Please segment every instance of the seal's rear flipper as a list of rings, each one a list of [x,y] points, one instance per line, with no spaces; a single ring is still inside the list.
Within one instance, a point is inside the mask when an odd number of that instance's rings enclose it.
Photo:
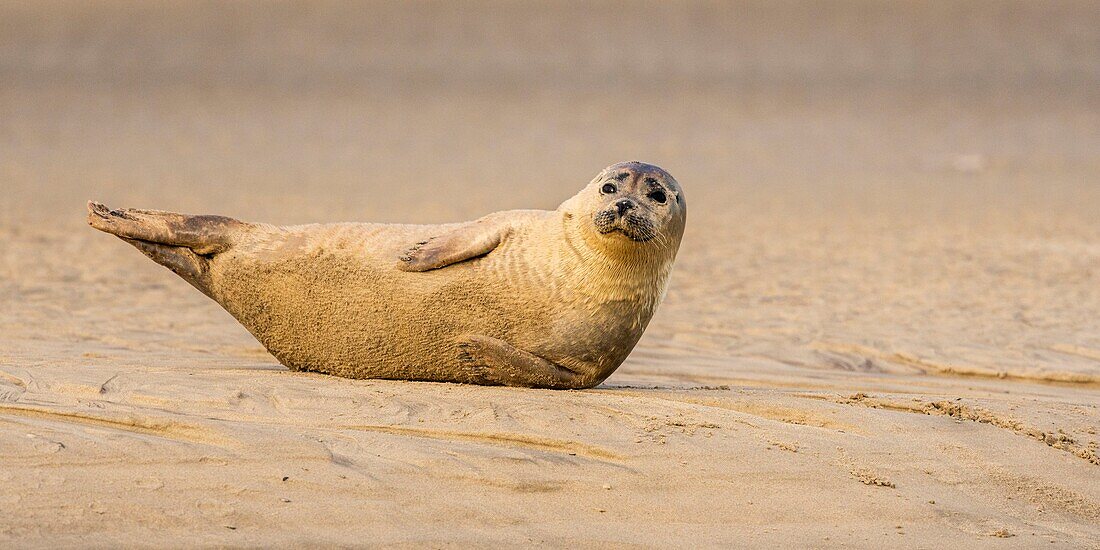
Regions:
[[[200,255],[211,255],[224,251],[232,245],[231,238],[233,230],[241,228],[245,223],[228,217],[207,215],[190,215],[152,210],[126,209],[111,210],[101,203],[88,201],[88,222],[94,228],[123,238],[176,247],[185,247]]]
[[[195,253],[189,248],[171,246],[121,237],[125,241],[159,264],[165,266],[202,292],[212,298],[207,277],[208,258]]]
[[[137,248],[148,257],[173,271],[205,294],[210,295],[207,273],[209,258],[232,247],[232,232],[248,224],[223,216],[194,216],[163,211],[128,209],[112,210],[100,203],[89,201],[88,206],[88,222],[94,228],[115,235]]]

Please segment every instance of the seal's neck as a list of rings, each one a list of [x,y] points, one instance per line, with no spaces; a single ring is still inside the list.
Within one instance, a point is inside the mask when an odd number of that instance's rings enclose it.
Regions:
[[[578,282],[574,291],[598,302],[628,302],[651,312],[663,298],[680,239],[664,239],[638,243],[618,235],[601,235],[590,225],[590,220],[579,219],[567,211],[561,213],[560,226],[563,236],[561,241],[563,249],[559,255],[565,268],[574,273],[567,279]]]

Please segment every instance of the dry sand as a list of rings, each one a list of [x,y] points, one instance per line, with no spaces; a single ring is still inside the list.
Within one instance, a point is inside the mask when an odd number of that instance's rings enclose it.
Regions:
[[[0,546],[506,545],[697,546],[1100,547],[1100,14],[1093,3],[773,3],[526,6],[522,4],[144,4],[3,2],[0,13]],[[452,222],[507,208],[554,208],[605,165],[632,157],[663,165],[684,184],[692,213],[668,298],[635,352],[602,387],[566,392],[342,379],[287,372],[218,306],[126,245],[83,226],[83,201],[225,215],[275,223],[318,221]]]

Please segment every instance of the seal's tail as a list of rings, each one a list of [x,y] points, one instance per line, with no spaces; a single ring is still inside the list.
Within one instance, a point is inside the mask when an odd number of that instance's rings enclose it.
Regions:
[[[88,222],[94,228],[115,235],[137,248],[151,259],[175,272],[201,291],[210,295],[207,277],[208,262],[213,256],[230,248],[232,231],[248,224],[234,219],[221,216],[200,215],[196,216],[153,210],[123,209],[113,210],[101,203],[88,201]]]

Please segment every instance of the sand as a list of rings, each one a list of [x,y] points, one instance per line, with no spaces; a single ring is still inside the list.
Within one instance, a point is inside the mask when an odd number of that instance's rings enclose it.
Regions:
[[[391,546],[593,546],[1100,547],[1100,34],[1100,16],[1092,3],[782,3],[601,5],[445,4],[111,4],[0,3],[0,545],[21,547],[386,545]],[[682,182],[692,211],[668,296],[634,353],[606,383],[591,391],[567,392],[345,379],[288,372],[213,302],[123,243],[84,226],[84,201],[224,215],[281,224],[321,221],[448,222],[509,208],[554,208],[609,163],[634,158],[663,165]]]

